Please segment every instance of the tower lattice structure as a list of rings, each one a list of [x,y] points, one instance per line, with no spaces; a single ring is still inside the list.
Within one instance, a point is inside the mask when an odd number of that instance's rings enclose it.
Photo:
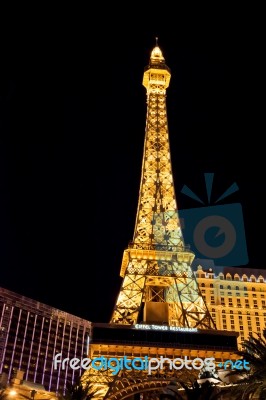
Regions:
[[[116,400],[141,398],[146,400],[159,399],[162,388],[187,371],[163,367],[148,373],[147,369],[129,368],[122,363],[125,356],[132,361],[164,357],[168,359],[183,358],[213,357],[214,351],[218,361],[236,358],[234,353],[237,348],[236,333],[218,331],[206,305],[191,267],[195,255],[185,246],[179,219],[172,172],[167,118],[166,91],[169,85],[171,75],[170,70],[166,64],[161,50],[157,44],[151,52],[150,61],[144,72],[143,83],[147,91],[147,110],[146,127],[139,198],[133,239],[123,254],[121,269],[122,283],[109,324],[93,322],[88,355],[95,365],[83,373],[82,382],[88,382],[98,389],[97,400]],[[121,366],[116,374],[112,373],[112,366],[118,359]]]
[[[178,211],[173,179],[168,128],[166,100],[166,90],[169,85],[171,75],[170,70],[166,64],[161,49],[157,46],[152,50],[149,65],[144,69],[143,84],[147,91],[147,107],[146,128],[138,206],[133,240],[124,252],[120,274],[123,280],[110,323],[119,324],[135,324],[141,322],[165,323],[171,326],[190,327],[204,329],[214,329],[215,325],[200,292],[197,282],[191,267],[194,255],[184,244]]]

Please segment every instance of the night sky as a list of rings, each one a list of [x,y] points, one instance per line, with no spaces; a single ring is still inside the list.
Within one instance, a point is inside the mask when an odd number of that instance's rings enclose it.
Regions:
[[[265,220],[264,211],[265,187],[265,148],[262,140],[265,129],[262,82],[264,77],[263,42],[256,22],[222,21],[202,24],[180,18],[176,28],[171,30],[153,29],[135,32],[129,29],[113,31],[100,35],[91,33],[83,18],[81,24],[68,22],[67,29],[53,32],[43,24],[44,29],[26,30],[10,36],[5,59],[6,71],[1,77],[0,140],[0,286],[95,322],[109,322],[122,280],[119,275],[123,251],[133,236],[139,189],[146,114],[146,90],[142,85],[143,72],[155,43],[156,36],[172,75],[167,95],[168,120],[173,171],[177,200],[180,209],[197,207],[198,203],[181,193],[183,185],[189,186],[198,196],[207,201],[204,179],[204,172],[214,172],[212,199],[216,199],[235,181],[240,189],[223,200],[223,204],[241,203],[243,210],[249,261],[244,267],[266,268],[264,256],[264,237],[261,233]]]

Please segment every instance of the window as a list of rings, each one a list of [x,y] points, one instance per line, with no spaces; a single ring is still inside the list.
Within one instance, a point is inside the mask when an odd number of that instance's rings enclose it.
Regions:
[[[223,285],[220,285],[220,289],[223,289]]]
[[[252,287],[252,291],[256,291],[255,287]]]

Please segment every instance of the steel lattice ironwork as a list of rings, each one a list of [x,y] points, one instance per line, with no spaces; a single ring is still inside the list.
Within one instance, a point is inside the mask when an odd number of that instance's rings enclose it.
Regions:
[[[215,326],[207,307],[201,295],[195,276],[191,269],[191,264],[195,255],[185,248],[178,212],[172,173],[166,103],[166,90],[169,84],[171,74],[160,49],[157,45],[151,53],[150,63],[144,73],[143,84],[147,90],[147,117],[141,180],[137,213],[133,241],[124,252],[121,270],[123,281],[111,319],[111,323],[126,324],[134,324],[138,322],[143,304],[150,302],[159,302],[167,304],[167,323],[172,326],[193,327],[212,330]]]
[[[159,370],[153,372],[152,375],[147,375],[147,371],[132,371],[122,370],[115,376],[109,371],[98,371],[90,374],[90,382],[93,382],[94,388],[97,388],[99,396],[98,398],[102,398],[110,400],[121,400],[138,393],[150,392],[152,397],[157,398],[158,394],[161,393],[162,389],[172,382],[181,378],[184,379],[188,377],[188,372],[183,370],[178,371],[167,369]],[[198,373],[195,371],[189,373],[190,379],[197,378]]]
[[[171,75],[160,49],[157,45],[152,51],[149,64],[144,73],[143,84],[147,90],[147,111],[146,128],[139,199],[133,240],[124,252],[120,272],[123,280],[109,325],[121,326],[132,325],[139,323],[151,324],[155,323],[167,325],[171,327],[192,328],[212,330],[216,328],[199,289],[197,282],[191,267],[195,255],[185,246],[178,214],[171,163],[166,104],[166,90],[169,85]],[[146,371],[120,370],[117,375],[113,375],[110,370],[96,370],[90,369],[84,373],[83,380],[92,383],[94,387],[100,389],[98,399],[118,400],[127,398],[136,393],[150,392],[150,399],[156,399],[157,393],[173,379],[173,371],[163,368],[148,376]],[[89,357],[105,355],[108,359],[114,357],[121,357],[124,350],[119,349],[119,345],[114,345],[105,344],[104,337],[102,342],[92,342]],[[126,351],[127,355],[139,357],[140,351],[135,344],[131,344]],[[150,354],[157,353],[160,347],[146,344],[145,352]],[[165,351],[174,356],[174,349],[169,345]]]

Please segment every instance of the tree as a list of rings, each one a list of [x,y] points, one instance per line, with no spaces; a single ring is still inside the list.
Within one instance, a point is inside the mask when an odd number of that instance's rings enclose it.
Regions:
[[[160,395],[160,400],[184,400],[183,394],[181,394],[179,389],[184,388],[185,400],[217,400],[221,398],[222,394],[221,389],[216,387],[213,383],[206,379],[204,382],[200,383],[195,379],[194,381],[186,382],[182,381],[174,382],[166,387],[166,391]]]
[[[237,353],[244,358],[249,364],[248,366],[251,370],[242,369],[244,370],[233,371],[228,373],[227,376],[238,375],[238,380],[232,390],[232,394],[236,400],[245,400],[250,399],[256,394],[256,398],[260,400],[266,399],[266,345],[265,334],[264,338],[259,336],[257,337],[251,335],[248,340],[243,341],[243,349]]]
[[[62,400],[87,400],[94,399],[98,392],[98,390],[94,389],[92,384],[90,383],[82,383],[80,379],[81,378],[79,378],[76,383],[72,384],[67,383],[66,386],[66,391],[64,396],[60,396]]]

